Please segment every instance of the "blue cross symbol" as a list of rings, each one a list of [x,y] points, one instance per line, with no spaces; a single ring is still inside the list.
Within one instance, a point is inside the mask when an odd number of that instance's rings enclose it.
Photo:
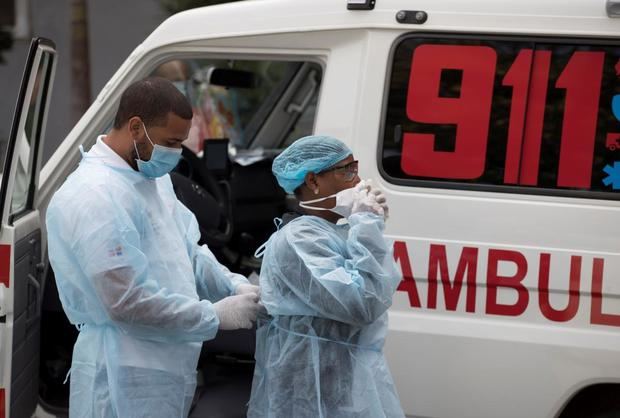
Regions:
[[[608,176],[602,180],[605,186],[609,186],[611,184],[614,190],[620,189],[620,161],[615,161],[613,167],[610,165],[606,165],[603,170]]]

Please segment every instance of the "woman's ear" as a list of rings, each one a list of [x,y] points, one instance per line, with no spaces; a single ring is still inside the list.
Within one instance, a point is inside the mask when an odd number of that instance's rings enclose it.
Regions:
[[[304,183],[309,190],[314,194],[316,195],[320,192],[316,174],[312,172],[308,172],[310,173],[307,173],[304,179]]]

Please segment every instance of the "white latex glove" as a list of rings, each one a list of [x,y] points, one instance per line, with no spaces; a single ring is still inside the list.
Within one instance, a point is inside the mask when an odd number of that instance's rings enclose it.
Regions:
[[[370,193],[369,194],[367,190],[359,191],[359,194],[351,209],[351,214],[362,212],[371,212],[383,216],[384,214],[383,208],[381,206],[377,201],[374,194]]]
[[[260,297],[255,293],[251,292],[245,294],[230,296],[223,299],[213,304],[213,306],[220,322],[219,330],[233,330],[241,328],[249,329],[252,328],[252,322],[255,321],[261,306],[258,302]]]
[[[366,180],[362,180],[355,186],[354,187],[358,192],[362,192],[362,193],[366,192],[370,192],[370,191],[372,187],[372,181],[373,180],[370,179]]]
[[[260,299],[260,287],[256,285],[250,284],[241,284],[237,286],[235,294],[237,295],[250,294],[256,294]],[[259,307],[258,315],[266,315],[267,312],[263,304],[259,301],[258,303]]]
[[[252,284],[241,284],[236,287],[235,294],[238,295],[247,294],[252,293],[257,295],[260,296],[260,287]]]
[[[335,195],[336,199],[336,204],[332,209],[328,209],[346,218],[348,218],[353,212],[353,208],[360,199],[367,194],[370,189],[363,180],[351,188],[342,190]]]
[[[376,202],[380,205],[383,211],[384,219],[385,217],[386,221],[389,216],[389,208],[387,204],[387,200],[385,196],[381,190],[376,188],[372,188],[370,192],[370,193],[374,195],[375,197]]]

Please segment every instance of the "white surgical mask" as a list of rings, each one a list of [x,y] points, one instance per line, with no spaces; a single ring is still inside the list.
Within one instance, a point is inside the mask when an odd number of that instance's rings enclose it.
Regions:
[[[367,186],[365,181],[360,181],[358,184],[351,188],[346,189],[334,194],[324,197],[311,200],[301,201],[299,202],[299,206],[306,209],[325,211],[330,211],[340,215],[346,218],[348,218],[351,214],[353,206],[363,192],[367,192]],[[310,204],[321,202],[336,197],[336,203],[334,207],[330,208],[323,208],[314,206]]]

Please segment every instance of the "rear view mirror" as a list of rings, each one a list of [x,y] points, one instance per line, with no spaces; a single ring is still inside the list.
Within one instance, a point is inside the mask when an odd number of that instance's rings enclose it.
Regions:
[[[209,85],[215,85],[227,88],[254,88],[258,86],[259,80],[255,74],[249,71],[223,68],[207,67],[194,74],[194,80],[200,83],[205,83]]]
[[[255,88],[258,84],[258,79],[254,74],[248,71],[228,69],[216,68],[212,72],[210,78],[210,84],[226,87],[247,88]]]

